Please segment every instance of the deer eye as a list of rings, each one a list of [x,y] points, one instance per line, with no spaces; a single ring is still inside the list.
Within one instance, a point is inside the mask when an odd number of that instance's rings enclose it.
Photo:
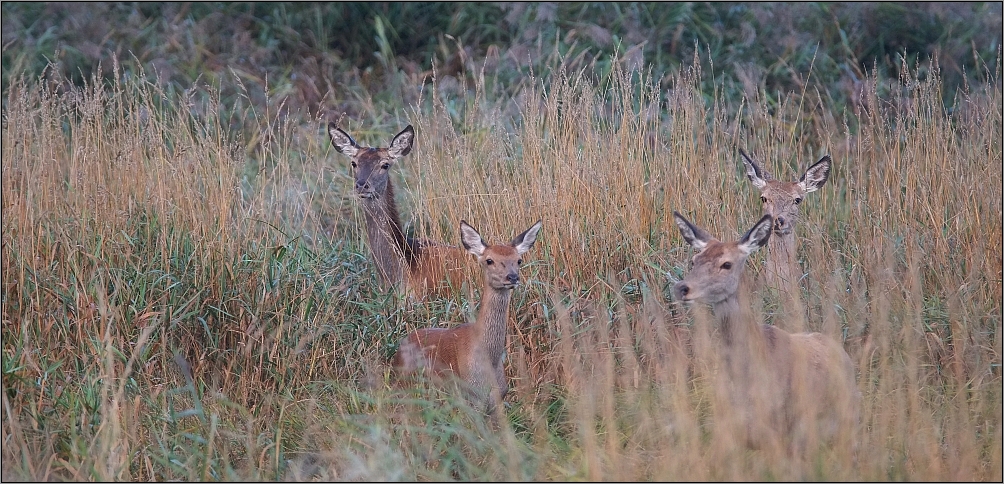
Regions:
[[[800,197],[796,197],[794,200],[795,204],[800,204],[802,200],[802,198]]]
[[[732,263],[730,262],[725,262],[719,267],[724,270],[730,270],[732,267]]]
[[[493,260],[489,258],[490,259],[486,259],[485,263],[487,264],[485,265],[493,265],[494,263],[494,261]]]
[[[517,261],[517,265],[521,265],[523,263],[522,259],[518,259]]]
[[[766,197],[764,196],[759,197],[761,198],[762,203],[766,203],[767,201]]]
[[[390,165],[390,163],[384,163],[381,165],[381,169],[385,170],[389,169]]]

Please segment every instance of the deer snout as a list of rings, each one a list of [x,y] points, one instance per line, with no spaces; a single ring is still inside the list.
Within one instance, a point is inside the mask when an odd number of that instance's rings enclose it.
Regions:
[[[370,198],[374,195],[372,187],[368,180],[357,180],[355,184],[355,189],[358,195],[363,198]]]
[[[690,292],[689,286],[685,282],[681,281],[674,285],[673,289],[673,293],[675,298],[681,301],[688,301],[687,297]]]
[[[773,228],[776,233],[780,235],[785,235],[791,231],[791,226],[786,218],[782,216],[777,216],[774,220]]]
[[[508,283],[512,285],[515,285],[519,284],[520,280],[518,273],[509,273],[506,277],[507,284]]]

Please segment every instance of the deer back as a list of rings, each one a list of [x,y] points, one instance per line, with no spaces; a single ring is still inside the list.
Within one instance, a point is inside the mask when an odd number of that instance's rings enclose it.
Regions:
[[[414,373],[424,368],[429,369],[435,375],[441,377],[454,374],[463,379],[469,362],[467,357],[472,347],[472,329],[469,323],[452,328],[425,328],[416,330],[411,333],[401,342],[392,362],[394,369],[401,374]]]
[[[439,297],[446,297],[460,290],[463,281],[469,279],[468,270],[470,266],[470,256],[464,251],[457,247],[437,244],[430,241],[424,240],[419,243],[418,255],[408,269],[407,274],[407,288],[420,299],[433,295]]]

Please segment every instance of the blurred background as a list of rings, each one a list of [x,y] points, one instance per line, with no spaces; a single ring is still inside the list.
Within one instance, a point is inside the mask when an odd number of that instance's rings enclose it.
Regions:
[[[810,75],[836,111],[855,101],[856,86],[873,70],[894,79],[905,67],[937,56],[945,93],[952,93],[964,83],[985,77],[987,66],[993,66],[1001,40],[1001,4],[996,2],[854,2],[742,3],[738,2],[620,3],[588,2],[338,2],[322,3],[242,2],[96,3],[89,4],[5,2],[3,8],[3,84],[5,92],[12,76],[40,74],[49,65],[78,84],[97,73],[110,75],[116,58],[124,70],[143,69],[161,83],[183,90],[196,85],[219,86],[225,98],[236,91],[236,77],[253,93],[261,93],[291,112],[358,115],[352,99],[364,92],[378,101],[391,102],[398,83],[421,84],[483,74],[509,81],[531,70],[541,74],[554,54],[562,57],[571,70],[607,60],[615,53],[661,78],[698,58],[705,67],[702,91],[722,91],[730,102],[759,93],[778,102],[779,96],[804,91]]]

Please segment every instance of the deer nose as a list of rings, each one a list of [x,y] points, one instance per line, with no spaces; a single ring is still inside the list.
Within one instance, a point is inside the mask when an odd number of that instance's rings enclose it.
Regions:
[[[511,284],[518,284],[519,282],[519,275],[515,273],[511,273],[507,275],[507,281]]]
[[[689,287],[686,283],[682,282],[678,282],[674,287],[674,294],[676,298],[680,300],[684,300],[689,293]]]
[[[776,227],[784,227],[786,222],[785,218],[780,216],[775,219],[775,223]]]
[[[370,187],[368,182],[364,180],[357,180],[355,184],[355,188],[358,190],[363,189],[367,189]]]

